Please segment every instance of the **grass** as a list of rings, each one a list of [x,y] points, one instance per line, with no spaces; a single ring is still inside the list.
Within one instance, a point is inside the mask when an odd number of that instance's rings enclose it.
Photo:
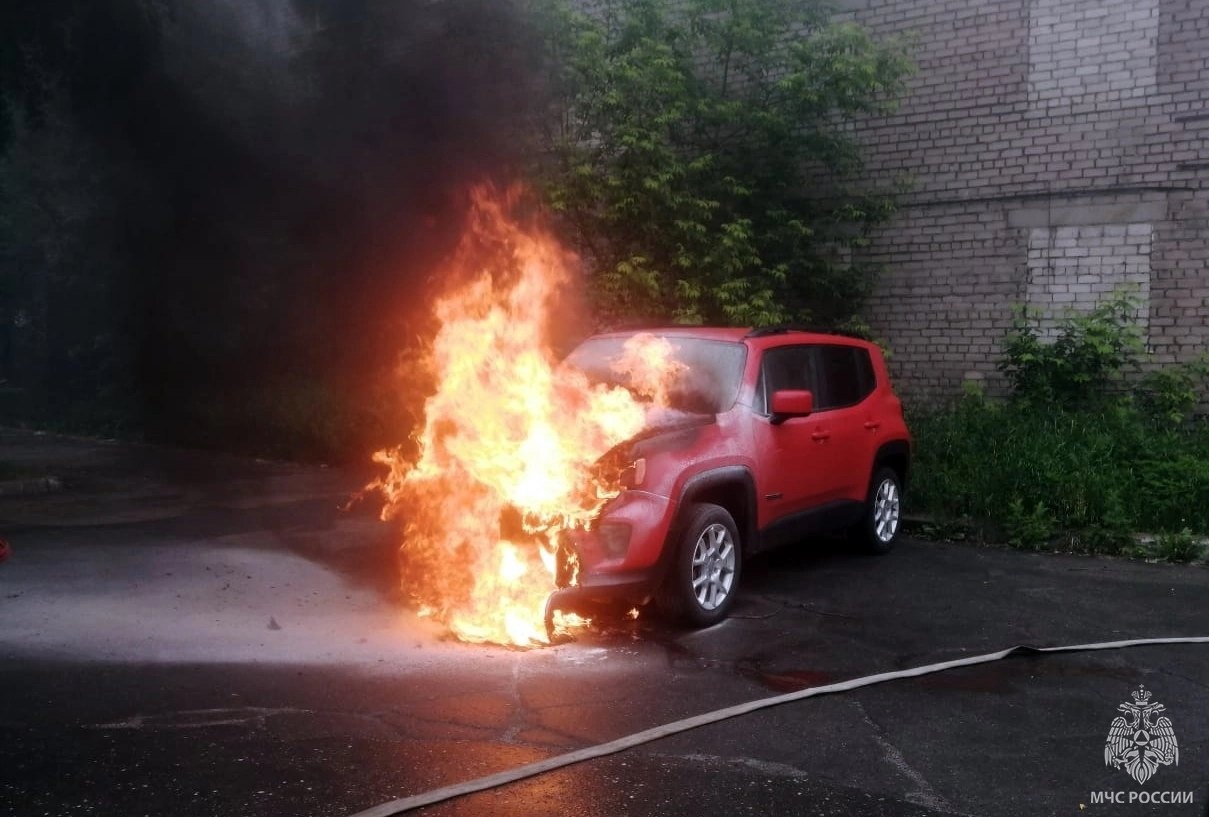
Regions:
[[[1128,554],[1135,548],[1137,531],[1158,533],[1156,552],[1163,558],[1184,562],[1199,555],[1199,547],[1186,543],[1209,532],[1209,424],[1202,418],[1178,425],[1159,421],[1123,402],[1089,410],[1030,406],[1021,402],[998,402],[971,395],[950,408],[912,413],[911,422],[917,450],[911,495],[912,511],[933,517],[941,527],[961,521],[980,538],[1004,541],[1025,549],[1063,548],[1084,552]]]

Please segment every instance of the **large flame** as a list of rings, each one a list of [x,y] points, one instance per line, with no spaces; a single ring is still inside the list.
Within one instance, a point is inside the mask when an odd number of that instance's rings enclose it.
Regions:
[[[548,232],[511,217],[518,191],[501,194],[482,186],[473,190],[467,229],[441,279],[462,283],[434,305],[440,328],[432,342],[428,362],[437,388],[427,399],[416,459],[407,458],[400,449],[377,452],[375,460],[389,467],[389,473],[374,484],[387,497],[382,518],[401,517],[405,523],[401,554],[404,588],[424,613],[440,619],[461,640],[529,646],[547,641],[543,609],[560,570],[559,535],[571,528],[587,525],[619,488],[594,474],[593,465],[604,453],[641,430],[648,407],[664,402],[666,377],[677,369],[668,341],[645,334],[628,343],[621,362],[633,390],[590,383],[583,374],[559,366],[546,338],[552,298],[569,280],[571,258]],[[564,549],[561,558],[564,583],[574,581],[574,559]]]

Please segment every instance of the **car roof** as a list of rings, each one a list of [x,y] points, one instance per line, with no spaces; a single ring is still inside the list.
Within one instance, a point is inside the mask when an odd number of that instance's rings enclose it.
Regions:
[[[793,329],[780,328],[759,330],[741,327],[709,327],[676,325],[663,327],[655,327],[600,333],[594,337],[613,337],[622,338],[644,333],[670,337],[679,337],[732,342],[745,342],[752,347],[765,348],[776,346],[809,343],[821,343],[868,347],[872,345],[868,341],[850,336]]]

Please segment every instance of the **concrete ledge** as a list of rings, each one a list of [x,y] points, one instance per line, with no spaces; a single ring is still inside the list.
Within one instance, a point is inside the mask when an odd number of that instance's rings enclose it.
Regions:
[[[1008,226],[1020,228],[1041,228],[1142,222],[1149,223],[1165,220],[1167,215],[1167,202],[1163,200],[1112,204],[1066,203],[1022,208],[1008,211]]]

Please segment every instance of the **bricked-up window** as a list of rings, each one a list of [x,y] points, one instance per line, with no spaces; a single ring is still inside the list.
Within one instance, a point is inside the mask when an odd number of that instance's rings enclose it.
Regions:
[[[1150,261],[1153,230],[1150,223],[1131,223],[1047,228],[1033,228],[1029,233],[1027,303],[1040,316],[1042,337],[1056,337],[1058,323],[1068,312],[1089,312],[1116,290],[1130,291],[1141,302],[1137,321],[1144,332],[1148,331],[1151,268]]]
[[[1093,101],[1140,99],[1153,92],[1156,84],[1156,48],[1159,24],[1159,0],[1107,3],[1097,0],[1032,0],[1029,6],[1029,97],[1034,106],[1043,107]]]

